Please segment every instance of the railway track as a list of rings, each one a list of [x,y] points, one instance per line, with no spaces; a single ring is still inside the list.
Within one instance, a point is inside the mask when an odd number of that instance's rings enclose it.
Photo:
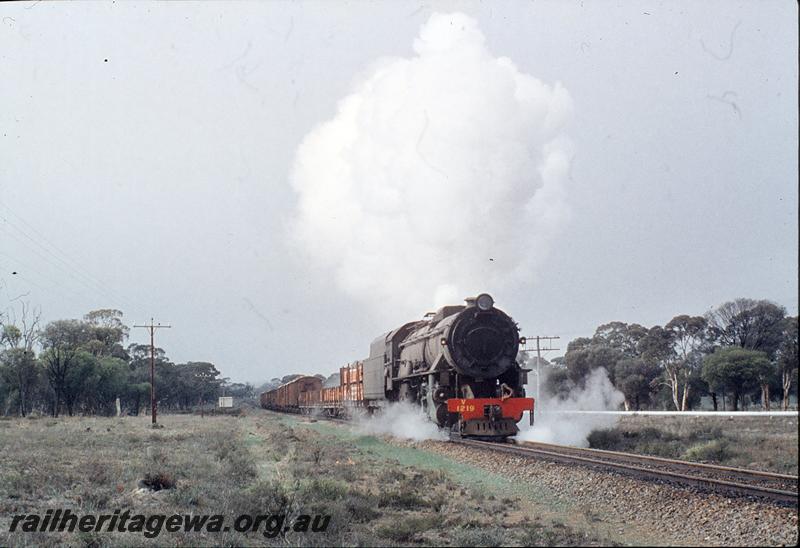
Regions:
[[[581,465],[603,470],[609,470],[634,477],[696,487],[729,495],[757,497],[785,504],[798,504],[798,476],[689,462],[634,454],[532,442],[520,442],[509,444],[462,439],[453,441],[462,445],[554,462]]]
[[[757,497],[778,503],[798,505],[798,476],[761,471],[690,462],[636,454],[535,442],[516,441],[512,443],[503,443],[465,439],[451,439],[451,442],[466,446],[554,462],[592,467],[596,469],[611,471],[638,478],[694,487],[728,495]],[[325,417],[309,417],[313,421],[322,420],[347,424],[349,420],[343,418]]]

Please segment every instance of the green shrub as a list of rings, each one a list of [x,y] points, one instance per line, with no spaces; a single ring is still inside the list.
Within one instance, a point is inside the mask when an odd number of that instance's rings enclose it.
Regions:
[[[407,542],[412,540],[419,534],[439,526],[442,522],[441,516],[437,515],[425,515],[427,516],[413,517],[398,520],[390,524],[383,525],[378,528],[376,532],[381,536],[399,542]]]
[[[377,510],[377,501],[375,496],[353,492],[343,500],[343,505],[349,516],[352,521],[358,523],[366,523],[380,516],[381,512]]]
[[[78,464],[78,469],[81,477],[85,478],[88,483],[99,485],[105,485],[110,483],[116,478],[116,474],[108,462],[94,456],[92,456]]]
[[[425,499],[419,495],[413,487],[414,486],[405,485],[398,489],[395,489],[382,491],[377,502],[379,507],[390,507],[410,509],[418,509],[427,506]]]
[[[557,535],[552,531],[539,524],[533,524],[526,528],[520,540],[523,546],[552,546],[556,544],[556,539]]]
[[[699,427],[692,430],[687,437],[692,441],[704,441],[715,440],[723,438],[723,433],[721,428],[717,426],[706,426],[704,427]]]
[[[326,478],[314,479],[305,485],[302,491],[305,500],[339,500],[345,497],[349,492],[349,488],[347,484],[339,480]]]
[[[406,476],[405,472],[400,468],[399,463],[395,461],[387,467],[383,475],[386,482],[389,483],[405,480]]]
[[[636,453],[640,453],[665,458],[676,458],[680,456],[682,452],[682,446],[680,442],[676,441],[651,441],[634,447]]]
[[[35,489],[36,485],[35,479],[25,471],[13,470],[8,470],[4,475],[3,480],[0,484],[0,487],[4,487],[8,497],[14,499],[19,498],[21,493],[33,493]]]
[[[733,455],[729,448],[726,440],[712,440],[710,441],[697,444],[691,447],[684,453],[683,458],[690,461],[715,462],[725,462]]]
[[[583,546],[587,545],[587,538],[578,532],[559,522],[554,522],[548,527],[542,524],[532,524],[525,528],[519,542],[523,546]],[[617,546],[616,542],[606,545]]]
[[[341,479],[348,482],[353,482],[358,478],[357,467],[353,464],[346,462],[338,462],[330,466],[327,466],[321,469],[322,472]]]
[[[260,481],[254,484],[249,488],[243,491],[237,501],[238,514],[248,513],[252,515],[269,514],[287,514],[293,503],[296,497],[296,490],[288,487],[276,480]]]
[[[635,438],[641,441],[668,440],[675,439],[675,436],[669,433],[653,427],[646,427],[636,431],[624,432],[625,437]]]
[[[438,492],[431,496],[430,500],[428,504],[433,510],[437,512],[441,512],[445,508],[447,504],[450,499],[449,493],[442,492]]]
[[[244,447],[240,447],[239,450],[229,453],[225,461],[225,465],[228,477],[232,479],[237,485],[246,485],[255,478],[257,471],[255,461],[250,452]]]
[[[94,510],[100,510],[106,508],[110,500],[112,491],[108,489],[104,489],[95,485],[87,484],[82,484],[76,488],[77,497],[81,502],[82,508],[87,511]]]
[[[642,453],[666,457],[674,457],[680,454],[679,444],[681,440],[676,435],[653,427],[647,427],[637,430],[627,430],[619,428],[615,428],[592,431],[587,438],[590,448],[618,451]]]
[[[471,528],[462,528],[456,529],[453,535],[453,545],[471,547],[477,547],[484,546],[489,547],[506,545],[506,533],[502,528],[496,527],[479,527]]]
[[[600,430],[594,430],[586,437],[590,448],[609,450],[615,450],[620,444],[622,439],[622,435],[620,431],[615,429],[604,429]]]
[[[182,507],[201,506],[204,504],[206,494],[206,490],[197,485],[179,485],[177,489],[172,490],[170,494],[172,502]]]
[[[211,445],[211,449],[219,460],[226,460],[230,454],[239,450],[240,442],[231,436],[221,436],[215,439]]]

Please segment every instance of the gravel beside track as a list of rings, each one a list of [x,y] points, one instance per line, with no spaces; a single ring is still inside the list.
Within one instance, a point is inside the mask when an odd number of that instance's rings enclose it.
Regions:
[[[533,442],[518,442],[514,444],[496,444],[497,450],[511,453],[520,452],[530,453],[531,458],[550,460],[549,454],[554,459],[550,461],[571,464],[562,459],[584,459],[587,465],[602,469],[604,465],[591,463],[608,463],[609,469],[618,468],[615,472],[641,477],[653,476],[666,482],[701,487],[712,491],[737,495],[750,495],[784,504],[798,505],[798,477],[794,476],[760,471],[743,469],[634,454]],[[465,440],[458,442],[467,445],[484,445],[488,442]]]
[[[487,449],[469,447],[435,441],[415,442],[393,441],[398,444],[411,445],[497,473],[544,487],[553,494],[553,505],[565,504],[592,517],[593,521],[602,521],[617,528],[621,533],[631,526],[650,532],[659,543],[674,545],[744,545],[763,546],[798,545],[798,507],[780,507],[773,504],[742,498],[734,499],[719,495],[698,492],[692,489],[640,480],[581,467],[557,464],[501,453]],[[653,541],[642,539],[646,543]]]

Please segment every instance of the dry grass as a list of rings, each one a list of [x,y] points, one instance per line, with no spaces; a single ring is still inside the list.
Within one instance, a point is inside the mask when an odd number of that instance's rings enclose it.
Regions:
[[[764,470],[792,474],[798,474],[798,422],[796,417],[657,417],[640,416],[636,417],[624,417],[615,428],[593,431],[589,437],[590,447],[646,454],[664,457]]]
[[[514,498],[498,500],[491,493],[471,492],[442,470],[420,470],[363,450],[348,442],[302,427],[276,415],[258,412],[249,416],[162,416],[163,429],[151,430],[147,418],[76,418],[0,421],[0,545],[264,545],[480,545],[583,544],[590,540],[562,525],[545,524],[522,515]],[[147,514],[221,514],[230,522],[239,514],[285,514],[291,519],[301,514],[330,514],[330,525],[325,533],[286,532],[268,539],[258,531],[250,533],[222,532],[161,533],[157,538],[146,538],[140,533],[8,533],[12,515],[69,507],[74,513],[112,513],[116,510]]]

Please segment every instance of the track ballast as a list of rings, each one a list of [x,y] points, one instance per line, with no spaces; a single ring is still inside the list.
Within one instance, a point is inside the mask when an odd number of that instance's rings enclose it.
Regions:
[[[462,445],[493,451],[498,451],[525,457],[560,463],[579,465],[604,470],[609,470],[634,477],[696,487],[715,492],[732,495],[757,497],[785,504],[798,504],[798,476],[698,463],[634,454],[534,442],[500,443],[461,439],[452,441]]]

